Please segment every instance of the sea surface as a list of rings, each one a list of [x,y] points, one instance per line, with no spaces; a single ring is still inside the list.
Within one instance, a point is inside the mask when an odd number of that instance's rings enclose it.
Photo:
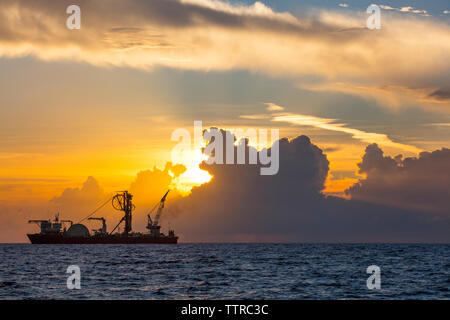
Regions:
[[[189,244],[167,245],[55,245],[1,244],[0,249],[0,299],[450,299],[450,245],[414,244]],[[368,276],[366,268],[372,264],[380,267],[381,290],[368,290],[366,283]],[[81,289],[67,289],[67,278],[71,275],[66,272],[69,265],[79,265]]]

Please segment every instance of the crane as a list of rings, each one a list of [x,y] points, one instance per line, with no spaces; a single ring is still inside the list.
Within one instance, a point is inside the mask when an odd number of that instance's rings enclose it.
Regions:
[[[147,216],[148,218],[148,224],[146,228],[149,229],[150,233],[154,236],[158,236],[160,235],[160,231],[159,220],[161,216],[162,211],[163,211],[166,198],[170,190],[168,190],[164,195],[159,202],[150,212]],[[157,211],[153,221],[150,215],[157,207]]]
[[[159,220],[161,216],[162,211],[164,208],[166,198],[170,190],[168,190],[164,195],[160,201],[159,204],[157,212],[153,222],[154,227],[155,226],[157,226],[159,222]]]
[[[105,219],[102,217],[89,217],[88,220],[97,220],[102,221],[102,225],[101,229],[96,230],[94,231],[98,234],[105,235],[107,234],[106,225]]]

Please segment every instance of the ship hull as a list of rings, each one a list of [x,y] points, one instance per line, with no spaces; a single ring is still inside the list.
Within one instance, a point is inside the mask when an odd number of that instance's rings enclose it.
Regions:
[[[139,236],[118,236],[114,235],[110,236],[101,236],[79,237],[69,237],[61,235],[30,234],[26,234],[32,244],[176,244],[178,240],[178,237],[165,237]]]

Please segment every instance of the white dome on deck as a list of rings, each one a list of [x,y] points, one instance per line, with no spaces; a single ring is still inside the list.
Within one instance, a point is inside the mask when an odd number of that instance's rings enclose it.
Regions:
[[[68,229],[66,235],[69,237],[87,237],[90,235],[87,227],[81,224],[74,224]]]

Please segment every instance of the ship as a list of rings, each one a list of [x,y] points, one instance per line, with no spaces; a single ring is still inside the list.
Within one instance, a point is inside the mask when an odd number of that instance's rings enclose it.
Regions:
[[[76,224],[69,220],[61,220],[58,212],[53,220],[30,220],[27,222],[37,224],[40,228],[40,233],[30,234],[26,234],[32,244],[176,244],[178,239],[174,231],[169,229],[167,235],[161,232],[161,227],[159,222],[166,200],[168,194],[170,190],[168,190],[161,199],[147,215],[148,220],[147,225],[148,232],[144,233],[132,231],[132,214],[135,207],[132,201],[133,195],[126,191],[120,191],[110,198],[86,217]],[[123,216],[119,222],[111,232],[107,232],[106,218],[101,217],[94,217],[92,216],[108,203],[111,203],[112,207],[117,210],[123,212]],[[90,231],[86,226],[82,224],[83,220],[96,220],[102,222],[101,228]],[[115,232],[120,225],[123,225],[123,232]],[[155,217],[150,217],[153,212]]]

